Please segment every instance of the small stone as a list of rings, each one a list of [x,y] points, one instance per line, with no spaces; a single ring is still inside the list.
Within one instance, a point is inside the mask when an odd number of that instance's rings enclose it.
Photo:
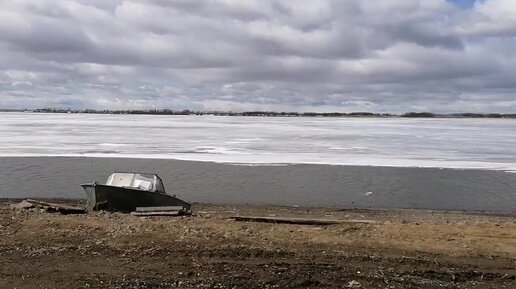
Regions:
[[[353,280],[349,282],[348,283],[347,287],[350,288],[360,288],[362,287],[360,283],[357,281]]]

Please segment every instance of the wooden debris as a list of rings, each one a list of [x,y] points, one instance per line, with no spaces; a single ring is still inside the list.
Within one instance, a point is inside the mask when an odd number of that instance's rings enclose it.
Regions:
[[[136,208],[136,212],[147,212],[166,211],[183,211],[186,209],[182,206],[157,206],[155,207],[138,207]]]
[[[270,217],[248,216],[234,216],[229,218],[236,221],[251,222],[260,222],[271,223],[286,224],[309,225],[330,225],[350,223],[356,224],[357,223],[363,223],[367,224],[376,223],[376,221],[368,220],[347,220],[325,219],[317,219],[299,218],[277,217]]]
[[[137,216],[179,216],[181,212],[177,211],[165,211],[147,212],[139,212],[136,211],[131,213],[131,214]]]
[[[158,206],[154,207],[137,207],[135,211],[130,214],[132,214],[136,216],[172,216],[187,215],[191,215],[191,210],[189,210],[182,206]]]
[[[52,203],[41,201],[34,200],[30,199],[26,199],[19,203],[11,206],[12,208],[23,209],[40,208],[48,212],[58,212],[62,214],[81,214],[86,213],[86,209],[82,207],[79,207],[62,204]]]

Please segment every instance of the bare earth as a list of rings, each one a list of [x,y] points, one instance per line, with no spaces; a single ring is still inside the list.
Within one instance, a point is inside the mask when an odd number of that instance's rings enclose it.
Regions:
[[[400,210],[347,210],[331,208],[308,208],[195,204],[193,217],[159,217],[145,218],[115,213],[93,213],[85,215],[64,215],[11,209],[5,200],[0,205],[0,288],[516,288],[516,215],[475,214]],[[227,219],[235,215],[309,217],[331,219],[359,219],[379,221],[371,224],[359,224],[355,223],[320,226],[236,222]]]

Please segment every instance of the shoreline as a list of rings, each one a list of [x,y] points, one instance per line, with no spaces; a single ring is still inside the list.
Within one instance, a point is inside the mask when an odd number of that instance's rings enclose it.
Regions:
[[[203,116],[224,117],[262,117],[285,118],[363,118],[374,118],[387,119],[391,118],[410,119],[484,119],[516,119],[516,114],[512,113],[470,113],[466,112],[460,113],[444,113],[420,112],[392,113],[364,112],[284,112],[262,111],[240,112],[210,111],[192,111],[188,110],[188,113],[166,109],[156,110],[133,110],[93,111],[83,110],[51,109],[43,109],[0,109],[0,113],[20,113],[43,114],[66,114],[121,115],[129,115],[136,116],[140,115],[163,116],[180,116],[199,117]]]
[[[232,207],[253,208],[262,209],[269,208],[272,210],[309,210],[351,212],[359,213],[362,212],[369,214],[381,213],[434,214],[444,214],[480,216],[510,218],[516,218],[516,212],[480,211],[454,210],[438,210],[411,208],[377,208],[371,207],[363,208],[353,207],[331,206],[291,206],[275,204],[253,204],[249,203],[245,204],[231,203],[210,203],[195,202],[191,203],[194,215],[197,208],[210,207],[210,206],[217,207]],[[81,206],[86,204],[86,198],[63,198],[57,197],[53,198],[37,197],[31,199],[47,202],[61,204]],[[4,206],[18,203],[30,197],[8,198],[0,197],[0,206],[4,205]]]

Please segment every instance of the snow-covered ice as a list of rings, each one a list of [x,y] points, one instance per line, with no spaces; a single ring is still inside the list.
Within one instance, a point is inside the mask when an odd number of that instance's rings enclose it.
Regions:
[[[416,119],[394,118],[299,118],[190,116],[59,114],[12,113],[0,113],[0,156],[78,156],[103,157],[156,158],[222,162],[234,164],[248,164],[252,165],[269,164],[313,163],[322,164],[412,167],[470,168],[511,171],[516,171],[516,120],[506,119]]]

